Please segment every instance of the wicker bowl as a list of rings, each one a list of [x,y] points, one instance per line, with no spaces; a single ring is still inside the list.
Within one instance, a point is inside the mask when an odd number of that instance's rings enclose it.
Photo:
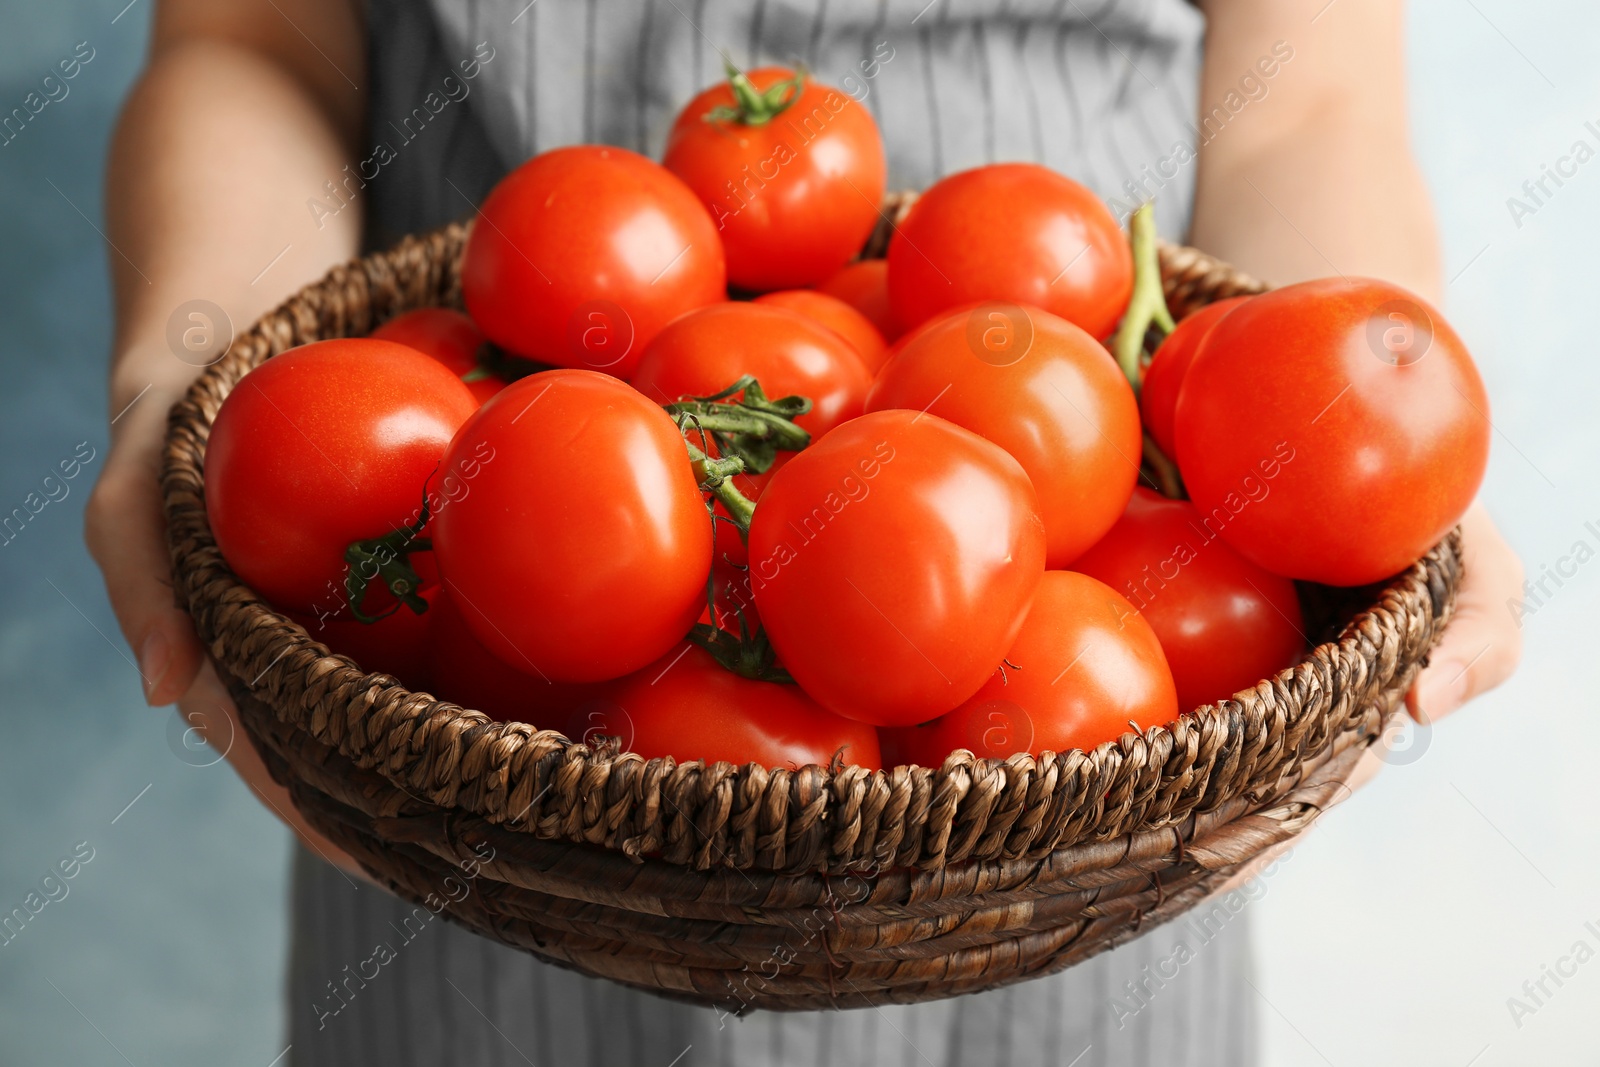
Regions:
[[[1456,531],[1403,574],[1365,591],[1303,589],[1314,646],[1297,665],[1229,699],[1093,750],[985,760],[959,751],[938,768],[842,769],[685,764],[592,748],[530,724],[501,722],[403,686],[330,651],[240,583],[223,560],[208,525],[201,474],[210,424],[227,393],[253,366],[299,343],[365,334],[394,315],[423,305],[460,305],[458,264],[468,227],[454,224],[337,268],[244,332],[171,411],[162,482],[177,593],[233,695],[249,738],[305,817],[392,891],[487,936],[567,967],[679,999],[730,1009],[805,1010],[921,1001],[992,988],[1065,969],[1185,912],[1263,851],[1300,833],[1340,794],[1356,761],[1395,710],[1451,614],[1462,562]],[[1200,252],[1170,245],[1160,252],[1168,301],[1177,315],[1214,300],[1265,287]]]

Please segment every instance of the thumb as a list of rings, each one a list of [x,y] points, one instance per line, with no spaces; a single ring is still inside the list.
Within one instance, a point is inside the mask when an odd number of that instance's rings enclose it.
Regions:
[[[85,510],[85,537],[91,554],[100,567],[112,605],[142,677],[145,700],[154,707],[172,703],[191,687],[205,655],[188,616],[175,604],[157,472],[166,405],[148,397],[126,417],[137,422],[123,427],[90,497]]]

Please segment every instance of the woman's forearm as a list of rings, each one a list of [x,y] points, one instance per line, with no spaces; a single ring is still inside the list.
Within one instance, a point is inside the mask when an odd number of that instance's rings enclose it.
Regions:
[[[1317,13],[1317,5],[1286,4],[1279,0],[1211,0],[1201,115],[1227,105],[1229,93],[1247,101],[1237,113],[1203,131],[1199,156],[1192,243],[1274,284],[1340,274],[1383,277],[1437,302],[1442,292],[1436,230],[1429,199],[1409,146],[1403,59],[1403,4],[1398,0],[1339,0]],[[1250,100],[1239,89],[1247,74],[1266,94]],[[1277,72],[1264,78],[1258,63],[1275,52],[1292,58],[1266,65]]]

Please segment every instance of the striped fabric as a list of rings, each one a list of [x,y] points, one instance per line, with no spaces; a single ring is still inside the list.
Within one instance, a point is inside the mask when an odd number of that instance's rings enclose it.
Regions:
[[[761,1067],[1138,1067],[1251,1067],[1255,1062],[1255,995],[1250,986],[1249,911],[1263,884],[1213,900],[1187,917],[1068,971],[995,991],[917,1005],[796,1014],[755,1012],[739,1017],[684,1005],[544,964],[526,954],[507,949],[346,876],[304,851],[297,850],[293,875],[294,928],[289,977],[290,1062],[298,1067]]]
[[[322,211],[342,209],[339,187],[365,190],[369,248],[468,214],[499,176],[534,152],[569,143],[604,141],[658,156],[670,119],[694,92],[720,77],[720,49],[744,66],[798,61],[871,107],[888,144],[892,188],[919,188],[950,172],[996,160],[1035,159],[1082,180],[1121,211],[1154,194],[1162,231],[1177,237],[1188,227],[1194,163],[1160,174],[1157,162],[1194,143],[1202,19],[1184,0],[432,0],[369,0],[370,100],[365,156],[332,183]],[[1249,986],[1248,895],[1237,894],[1068,972],[993,992],[909,1007],[731,1018],[575,975],[472,935],[299,853],[295,863],[289,996],[293,1063],[302,1067],[513,1066],[912,1065],[1247,1067],[1254,1062],[1254,994]]]

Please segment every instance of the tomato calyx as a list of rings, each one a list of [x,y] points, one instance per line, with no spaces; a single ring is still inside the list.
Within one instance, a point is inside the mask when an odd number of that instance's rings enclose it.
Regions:
[[[711,109],[703,117],[705,122],[732,123],[749,126],[765,125],[784,111],[802,94],[807,71],[802,67],[798,68],[792,78],[779,81],[764,91],[757,90],[745,74],[724,57],[724,68],[735,102],[732,106],[723,105]]]
[[[409,552],[432,550],[431,539],[420,536],[430,517],[425,493],[417,521],[380,537],[354,542],[346,548],[345,557],[348,567],[345,582],[347,601],[353,617],[359,622],[370,625],[395,614],[403,605],[419,615],[428,611],[428,602],[418,594],[423,582],[409,562]],[[367,615],[362,608],[366,592],[373,578],[379,579],[398,601],[392,608],[378,615]]]
[[[751,630],[741,610],[737,614],[740,632],[734,634],[713,624],[699,623],[692,628],[688,638],[705,651],[724,669],[743,678],[781,684],[794,684],[794,679],[777,661],[775,652],[761,627]]]
[[[707,436],[720,456],[741,458],[744,471],[755,474],[764,473],[771,467],[779,451],[800,451],[810,444],[810,434],[792,421],[812,410],[813,402],[804,396],[790,396],[772,400],[767,398],[758,381],[753,376],[745,375],[721,391],[706,397],[689,397],[663,406],[685,434],[699,434],[703,444]],[[741,394],[738,400],[729,400],[736,394]]]

